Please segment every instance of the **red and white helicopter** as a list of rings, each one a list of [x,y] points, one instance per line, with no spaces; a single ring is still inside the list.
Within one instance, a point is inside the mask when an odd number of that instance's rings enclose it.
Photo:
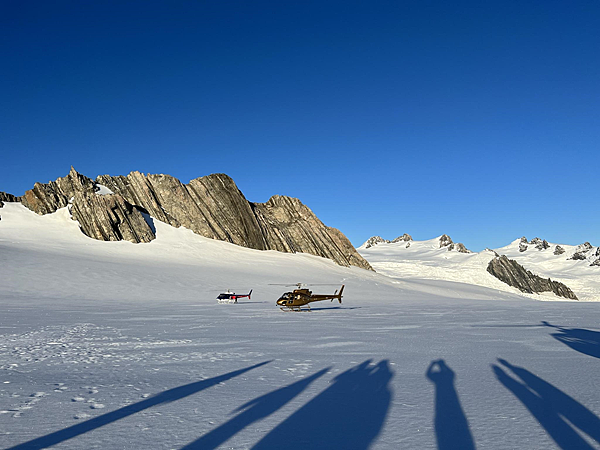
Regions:
[[[221,293],[218,295],[217,300],[220,303],[237,303],[239,298],[240,299],[242,298],[246,298],[250,299],[251,297],[252,289],[248,294],[244,295],[238,294],[232,292],[228,289],[226,293]]]

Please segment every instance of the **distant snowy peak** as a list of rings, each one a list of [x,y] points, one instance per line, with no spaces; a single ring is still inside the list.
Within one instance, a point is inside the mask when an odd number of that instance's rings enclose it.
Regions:
[[[429,241],[413,241],[425,245],[432,243],[435,247],[440,249],[444,248],[448,251],[456,251],[462,253],[472,253],[461,243],[454,243],[450,236],[444,234]],[[374,236],[370,238],[358,248],[367,249],[382,244],[390,244],[407,243],[404,247],[409,248],[413,240],[412,236],[406,233],[390,241],[379,236]]]
[[[412,237],[409,234],[405,233],[403,235],[399,236],[391,241],[383,238],[380,236],[374,236],[368,239],[360,248],[370,248],[376,245],[381,244],[386,244],[402,242],[408,242],[412,241]]]
[[[528,242],[527,237],[522,237],[518,242],[518,249],[520,253],[531,252],[540,252],[548,250],[552,251],[553,255],[565,260],[584,261],[588,261],[590,266],[600,266],[600,247],[595,247],[588,242],[575,246],[560,245],[548,243],[547,241],[537,237]]]

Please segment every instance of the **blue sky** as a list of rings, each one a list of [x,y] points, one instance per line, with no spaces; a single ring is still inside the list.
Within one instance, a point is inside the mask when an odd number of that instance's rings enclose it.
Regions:
[[[249,200],[262,203],[274,194],[295,196],[309,206],[326,224],[341,229],[356,246],[375,233],[391,239],[408,231],[416,239],[428,239],[445,232],[475,250],[501,246],[523,235],[574,245],[587,240],[600,246],[600,212],[596,200],[600,147],[600,1],[301,1],[295,2],[251,1],[40,1],[1,1],[0,6],[1,103],[0,114],[0,190],[20,195],[37,181],[44,182],[66,174],[71,165],[86,176],[126,174],[133,170],[170,174],[184,181],[216,172],[229,173]]]

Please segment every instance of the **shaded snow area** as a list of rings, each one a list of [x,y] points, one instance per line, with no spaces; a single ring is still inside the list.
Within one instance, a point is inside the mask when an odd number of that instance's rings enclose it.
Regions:
[[[573,255],[579,250],[581,246],[559,245],[564,253],[555,255],[556,244],[548,244],[548,248],[539,249],[532,245],[521,246],[527,250],[520,251],[521,242],[519,238],[505,247],[492,250],[487,249],[478,253],[462,253],[444,248],[440,248],[440,237],[431,240],[391,243],[381,242],[367,248],[367,243],[358,248],[359,253],[367,260],[378,273],[401,280],[444,280],[480,286],[524,296],[538,300],[564,300],[552,293],[534,294],[523,294],[517,289],[509,286],[488,273],[486,269],[490,261],[497,255],[504,255],[515,260],[528,270],[539,276],[561,282],[573,290],[580,301],[589,301],[600,302],[600,265],[592,266],[590,262],[600,250],[593,248],[588,252],[590,259],[579,260],[573,259]]]
[[[318,257],[257,251],[203,238],[156,221],[157,239],[147,244],[95,241],[83,235],[66,210],[40,217],[20,205],[7,203],[0,211],[0,444],[1,448],[120,449],[400,449],[547,449],[600,448],[600,339],[598,303],[541,302],[496,289],[422,277],[393,278],[355,268],[343,268]],[[343,304],[324,302],[314,304],[313,312],[281,312],[274,302],[286,288],[269,283],[335,283],[339,286],[314,286],[315,292],[330,292],[345,284]],[[217,304],[216,295],[228,289],[254,292],[237,304]]]

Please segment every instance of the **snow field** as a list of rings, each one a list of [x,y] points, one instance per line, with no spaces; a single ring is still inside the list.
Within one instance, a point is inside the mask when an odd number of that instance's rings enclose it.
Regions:
[[[42,218],[17,205],[7,204],[0,211],[0,447],[5,448],[164,448],[248,448],[433,449],[462,442],[464,447],[499,449],[599,448],[600,390],[595,375],[600,359],[598,304],[578,302],[538,302],[502,290],[422,277],[393,278],[353,268],[343,268],[317,257],[255,251],[200,237],[184,229],[175,229],[156,221],[157,239],[148,244],[98,242],[83,236],[64,210]],[[282,313],[274,302],[286,288],[269,284],[301,282],[346,284],[344,303],[318,302],[311,313]],[[216,295],[228,288],[238,291],[253,289],[252,300],[218,305]],[[427,375],[429,366],[442,358],[449,369]],[[332,292],[340,286],[318,288]]]

